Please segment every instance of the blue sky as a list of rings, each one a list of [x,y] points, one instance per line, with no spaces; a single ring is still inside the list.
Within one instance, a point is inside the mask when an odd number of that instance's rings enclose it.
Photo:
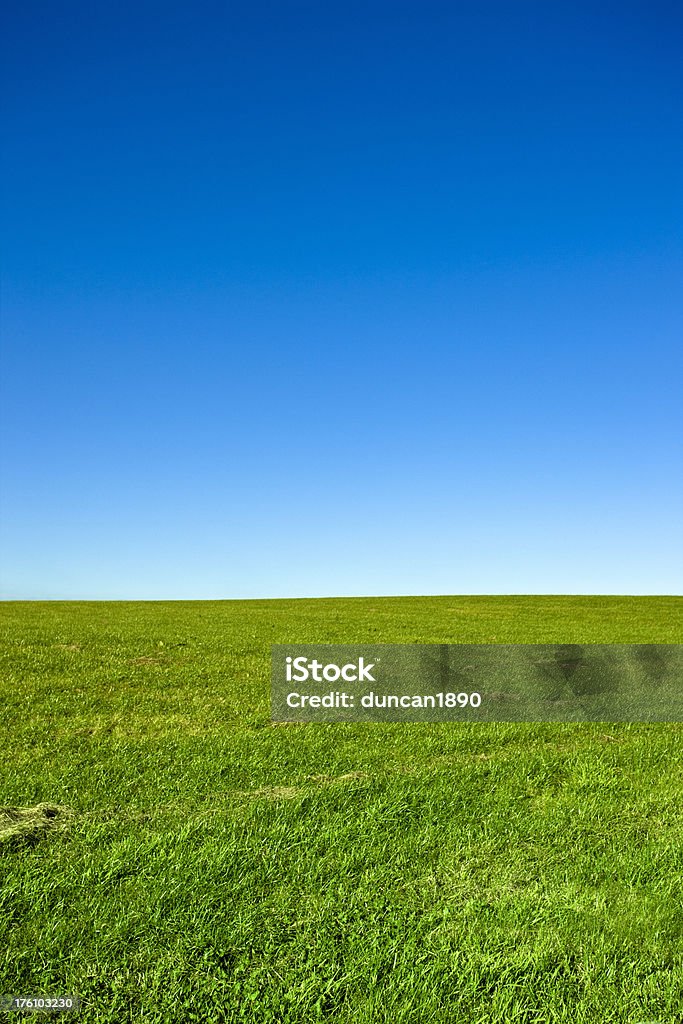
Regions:
[[[427,2],[39,4],[27,1],[6,14],[2,342],[2,592],[3,598],[211,598],[460,593],[680,593],[682,569],[681,401],[683,144],[682,13],[674,2]]]

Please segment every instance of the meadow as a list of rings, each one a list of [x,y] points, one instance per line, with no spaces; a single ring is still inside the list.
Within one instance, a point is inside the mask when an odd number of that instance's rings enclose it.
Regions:
[[[268,715],[271,643],[681,643],[683,598],[546,597],[456,597],[194,602],[7,602],[2,607],[2,763],[0,786],[0,995],[80,996],[79,1024],[122,1021],[236,1024],[560,1024],[679,1024],[683,1019],[683,723],[390,723],[272,724]]]

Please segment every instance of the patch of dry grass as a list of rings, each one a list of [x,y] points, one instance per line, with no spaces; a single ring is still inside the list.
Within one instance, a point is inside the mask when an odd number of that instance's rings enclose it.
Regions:
[[[0,843],[6,843],[10,845],[31,845],[49,834],[64,831],[74,816],[72,808],[44,802],[30,807],[0,807]]]

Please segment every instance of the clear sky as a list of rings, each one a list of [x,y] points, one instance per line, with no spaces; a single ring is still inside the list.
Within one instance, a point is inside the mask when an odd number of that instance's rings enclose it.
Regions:
[[[683,319],[683,13],[678,2],[523,0],[236,2],[25,2],[8,7],[4,21],[2,596],[6,598],[211,598],[460,593],[681,593],[683,500],[681,395]]]

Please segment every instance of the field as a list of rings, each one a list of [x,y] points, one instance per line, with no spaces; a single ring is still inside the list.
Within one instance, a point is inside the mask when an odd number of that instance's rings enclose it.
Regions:
[[[0,995],[81,996],[80,1024],[129,1021],[279,1024],[332,1021],[342,1024],[628,1024],[683,1021],[683,724],[271,724],[269,720],[269,645],[288,642],[681,643],[683,600],[674,598],[441,597],[229,602],[6,603],[2,607],[2,771],[0,795]]]

